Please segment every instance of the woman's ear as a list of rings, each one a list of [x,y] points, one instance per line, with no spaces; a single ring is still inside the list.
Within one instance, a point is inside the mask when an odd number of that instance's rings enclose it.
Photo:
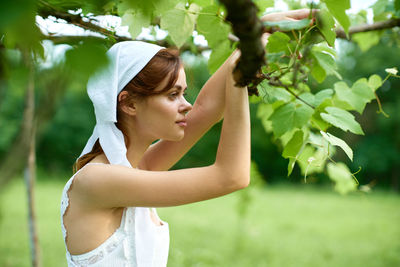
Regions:
[[[118,96],[118,101],[120,104],[120,108],[123,112],[127,114],[127,115],[134,116],[136,115],[136,104],[134,100],[130,97],[128,92],[126,91],[122,91]]]

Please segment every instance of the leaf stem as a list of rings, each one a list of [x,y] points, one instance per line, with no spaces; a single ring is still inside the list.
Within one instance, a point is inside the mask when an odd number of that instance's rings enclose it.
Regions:
[[[357,172],[353,173],[351,173],[351,175],[355,181],[358,186],[359,184],[359,182],[355,175],[356,174],[360,172],[361,171],[361,167],[359,167],[359,170]]]
[[[376,92],[374,92],[378,105],[379,109],[377,112],[379,114],[381,113],[387,118],[391,117],[386,113],[385,113],[383,109],[379,98]]]
[[[315,107],[299,97],[298,95],[291,90],[290,89],[287,85],[283,84],[280,80],[275,80],[278,82],[271,81],[270,79],[269,83],[270,85],[278,87],[282,87],[291,94],[297,99],[310,107],[315,110]]]
[[[398,75],[394,75],[390,73],[389,73],[382,82],[381,84],[374,92],[378,105],[379,110],[376,112],[379,114],[381,113],[387,118],[391,117],[386,113],[385,113],[383,109],[379,98],[376,92],[377,89],[379,89],[390,76],[395,76],[395,77]]]

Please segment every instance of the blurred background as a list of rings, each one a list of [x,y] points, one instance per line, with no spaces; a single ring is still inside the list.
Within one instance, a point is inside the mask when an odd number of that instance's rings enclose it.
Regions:
[[[400,79],[388,79],[377,92],[384,110],[390,117],[377,113],[378,107],[376,100],[368,104],[362,116],[357,116],[366,136],[357,136],[337,131],[336,135],[346,141],[354,150],[354,162],[349,162],[339,150],[333,159],[346,162],[354,173],[359,170],[356,176],[361,185],[367,185],[372,191],[359,191],[342,196],[332,190],[332,181],[322,173],[307,177],[307,184],[297,165],[291,176],[287,177],[287,160],[281,157],[282,150],[274,141],[272,134],[266,133],[256,114],[257,103],[251,104],[252,128],[252,185],[246,189],[229,196],[185,206],[158,209],[161,217],[170,224],[171,242],[169,266],[400,266]],[[65,253],[59,222],[59,202],[64,184],[72,176],[72,166],[90,135],[95,123],[93,108],[85,90],[86,72],[94,67],[82,61],[63,46],[44,41],[46,58],[35,71],[35,106],[42,107],[37,119],[36,158],[37,163],[36,202],[41,261],[43,266],[66,266]],[[27,200],[22,172],[6,182],[1,181],[1,176],[25,163],[15,145],[18,140],[24,114],[26,74],[29,70],[19,54],[0,50],[1,58],[6,58],[8,73],[0,79],[0,163],[0,235],[0,266],[30,266],[29,238],[27,220]],[[394,31],[383,32],[375,46],[363,51],[356,43],[341,40],[337,41],[339,72],[345,80],[352,81],[375,74],[386,77],[385,68],[400,67],[399,28]],[[173,168],[204,166],[214,162],[221,125],[217,123]],[[205,56],[184,52],[182,56],[187,77],[189,102],[194,103],[197,93],[210,76]],[[322,85],[310,80],[310,86],[316,90],[330,88],[335,81],[336,77],[329,77]],[[95,57],[98,51],[85,51]],[[10,162],[10,153],[16,153]]]

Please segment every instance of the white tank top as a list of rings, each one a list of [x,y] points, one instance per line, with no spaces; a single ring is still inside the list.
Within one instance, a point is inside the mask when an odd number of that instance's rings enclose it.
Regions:
[[[109,238],[96,248],[86,253],[78,255],[71,255],[65,243],[67,234],[63,221],[63,217],[69,204],[68,191],[75,176],[83,167],[73,175],[66,184],[62,193],[61,204],[61,225],[66,251],[66,255],[68,266],[113,267],[163,267],[167,265],[169,246],[169,230],[168,223],[160,219],[155,209],[152,209],[156,216],[164,225],[159,226],[155,225],[150,216],[150,208],[144,207],[128,207],[124,209],[120,226]],[[89,163],[84,166],[90,164],[103,164],[101,163]]]

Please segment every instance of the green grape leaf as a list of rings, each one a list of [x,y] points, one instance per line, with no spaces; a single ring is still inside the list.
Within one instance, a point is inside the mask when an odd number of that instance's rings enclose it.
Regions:
[[[373,91],[370,87],[366,79],[362,78],[357,81],[353,84],[352,88],[350,89],[345,82],[337,82],[334,86],[337,98],[342,101],[346,102],[358,112],[359,112],[361,115],[367,103],[374,99],[375,99],[375,95]]]
[[[341,74],[337,73],[336,69],[337,67],[334,59],[330,54],[318,51],[320,49],[313,49],[312,52],[312,56],[314,59],[315,66],[317,65],[322,69],[320,76],[319,75],[317,80],[317,78],[313,73],[314,67],[311,74],[315,77],[318,82],[322,82],[320,80],[322,79],[322,81],[325,79],[326,75],[332,74],[336,75],[339,79],[342,79]]]
[[[135,10],[135,12],[139,12],[145,15],[150,17],[159,4],[163,5],[166,1],[154,0],[139,1],[123,0],[119,0],[118,3],[118,11],[119,15],[121,15],[127,10]]]
[[[305,92],[299,95],[300,100],[301,99],[305,102],[313,106],[316,106],[314,105],[315,99],[315,95],[309,92]]]
[[[303,147],[304,141],[304,132],[301,130],[299,130],[294,133],[292,137],[287,143],[283,151],[282,156],[289,159],[288,170],[288,177],[291,174],[297,159],[298,154],[302,147]]]
[[[331,98],[327,98],[323,100],[321,104],[317,106],[311,120],[312,123],[315,124],[316,128],[320,129],[324,131],[325,131],[331,126],[328,122],[324,121],[320,115],[323,111],[324,113],[325,108],[329,106],[334,106],[333,103],[333,99]]]
[[[324,37],[327,43],[332,47],[334,47],[334,44],[336,39],[335,26],[335,22],[330,12],[324,8],[317,13],[317,25],[319,29]]]
[[[272,123],[269,119],[274,110],[272,105],[270,104],[260,103],[258,106],[257,112],[257,116],[261,121],[263,127],[266,132],[272,132]]]
[[[66,51],[65,57],[66,61],[65,61],[67,68],[72,70],[73,73],[77,75],[84,80],[100,69],[105,66],[109,63],[109,59],[106,55],[106,48],[97,42],[89,41],[83,43],[72,49]]]
[[[389,3],[389,0],[378,0],[371,6],[373,11],[374,16],[374,20],[375,19],[381,15],[381,14],[385,12],[386,7]]]
[[[352,162],[353,160],[353,152],[351,148],[349,147],[345,141],[329,133],[326,133],[322,131],[320,131],[322,137],[332,145],[334,146],[338,146],[343,149],[343,150],[349,158]]]
[[[320,65],[318,61],[319,60],[315,60],[313,66],[312,64],[311,74],[318,83],[322,83],[325,80],[326,76],[326,72]]]
[[[325,121],[321,118],[320,113],[316,113],[318,112],[314,113],[311,119],[311,121],[315,126],[316,128],[320,129],[325,130],[329,128],[330,124]]]
[[[345,131],[349,130],[351,132],[357,134],[364,135],[364,132],[363,132],[361,127],[358,122],[356,122],[353,115],[349,112],[345,110],[335,107],[327,107],[324,109],[328,112],[326,113],[321,113],[320,115],[322,119],[336,127],[337,127]]]
[[[340,162],[336,164],[332,163],[328,163],[327,168],[329,178],[335,182],[335,190],[341,194],[346,194],[348,193],[356,190],[357,186],[356,182],[354,180],[350,171],[346,165]]]
[[[230,29],[229,25],[224,22],[223,18],[220,17],[219,10],[218,6],[213,5],[213,6],[204,7],[198,17],[197,22],[196,28],[198,32],[204,36],[208,42],[208,45],[212,48],[216,46],[221,42],[227,39]]]
[[[352,40],[353,40],[357,43],[360,48],[362,52],[366,52],[368,50],[373,46],[377,45],[378,44],[380,39],[380,35],[379,32],[371,31],[369,32],[363,32],[352,35]]]
[[[275,53],[280,52],[282,51],[286,53],[288,50],[288,44],[290,40],[290,37],[284,33],[280,32],[275,32],[268,38],[268,42],[266,46],[268,52],[271,53]]]
[[[289,102],[293,97],[291,94],[284,89],[280,87],[276,87],[272,86],[268,83],[268,80],[264,80],[258,85],[257,89],[258,88],[259,95],[264,102],[269,103],[273,103],[277,101]]]
[[[107,0],[102,0],[98,1],[94,0],[88,0],[86,1],[80,1],[80,7],[82,10],[82,14],[86,14],[90,13],[95,14],[101,14],[101,12],[103,12],[104,5],[107,3]]]
[[[170,0],[168,1],[160,1],[155,5],[154,12],[154,16],[157,16],[162,17],[167,12],[174,9],[178,4],[179,3],[184,1],[180,0]],[[197,2],[196,3],[197,5]]]
[[[306,92],[299,95],[300,98],[304,101],[315,107],[317,107],[326,99],[332,98],[333,92],[333,90],[331,89],[325,89],[320,91],[316,94],[315,95],[309,92]]]
[[[214,4],[214,0],[193,0],[195,1],[191,1],[193,2],[202,7],[203,7],[203,8]]]
[[[303,145],[304,141],[304,132],[301,130],[299,130],[295,132],[292,137],[289,141],[285,146],[284,151],[283,149],[282,156],[285,158],[296,158],[300,150]]]
[[[311,20],[309,19],[303,19],[301,20],[295,20],[271,21],[264,21],[263,24],[267,29],[270,28],[278,28],[283,31],[299,30],[304,28],[310,25],[311,24]]]
[[[314,111],[312,108],[297,100],[295,102],[291,102],[278,107],[270,117],[271,122],[272,120],[273,131],[276,137],[280,137],[285,133],[295,128],[300,128],[308,122],[312,115]]]
[[[326,4],[330,12],[336,19],[341,25],[346,33],[347,35],[350,24],[350,21],[346,13],[345,14],[345,10],[350,8],[351,7],[350,2],[350,0],[323,0]]]
[[[325,89],[320,91],[316,94],[315,95],[314,106],[317,107],[322,104],[325,100],[326,99],[328,99],[332,97],[334,92],[332,89]]]
[[[122,17],[122,20],[121,25],[125,26],[125,25],[129,27],[129,30],[128,30],[130,34],[132,39],[135,39],[141,32],[143,27],[147,27],[150,26],[151,20],[150,16],[144,14],[139,11],[136,11],[132,9],[130,9],[126,11]]]
[[[329,54],[333,57],[335,58],[337,55],[337,51],[333,48],[329,47],[329,46],[322,43],[315,45],[312,47],[313,51],[316,51],[325,53]]]
[[[166,12],[161,18],[160,22],[161,28],[168,31],[174,43],[180,48],[191,35],[194,29],[194,25],[197,17],[197,12],[199,12],[200,8],[199,6],[193,3],[192,3],[187,10],[183,3],[178,3],[175,8]]]
[[[375,74],[373,75],[371,75],[368,80],[368,84],[371,89],[375,92],[380,86],[381,88],[382,82],[382,80],[380,76]]]
[[[1,46],[10,49],[18,48],[18,50],[31,50],[35,55],[44,58],[44,51],[41,43],[42,33],[39,27],[35,21],[36,12],[36,1],[28,0],[30,1],[1,1],[0,6],[0,32]],[[3,73],[2,70],[0,72]]]
[[[222,42],[217,46],[212,49],[212,52],[208,61],[208,68],[210,72],[210,73],[214,73],[223,63],[230,55],[233,51],[233,49],[230,44],[229,40],[226,40]]]
[[[296,162],[296,159],[292,158],[289,159],[288,168],[288,176],[290,176],[292,172]]]

